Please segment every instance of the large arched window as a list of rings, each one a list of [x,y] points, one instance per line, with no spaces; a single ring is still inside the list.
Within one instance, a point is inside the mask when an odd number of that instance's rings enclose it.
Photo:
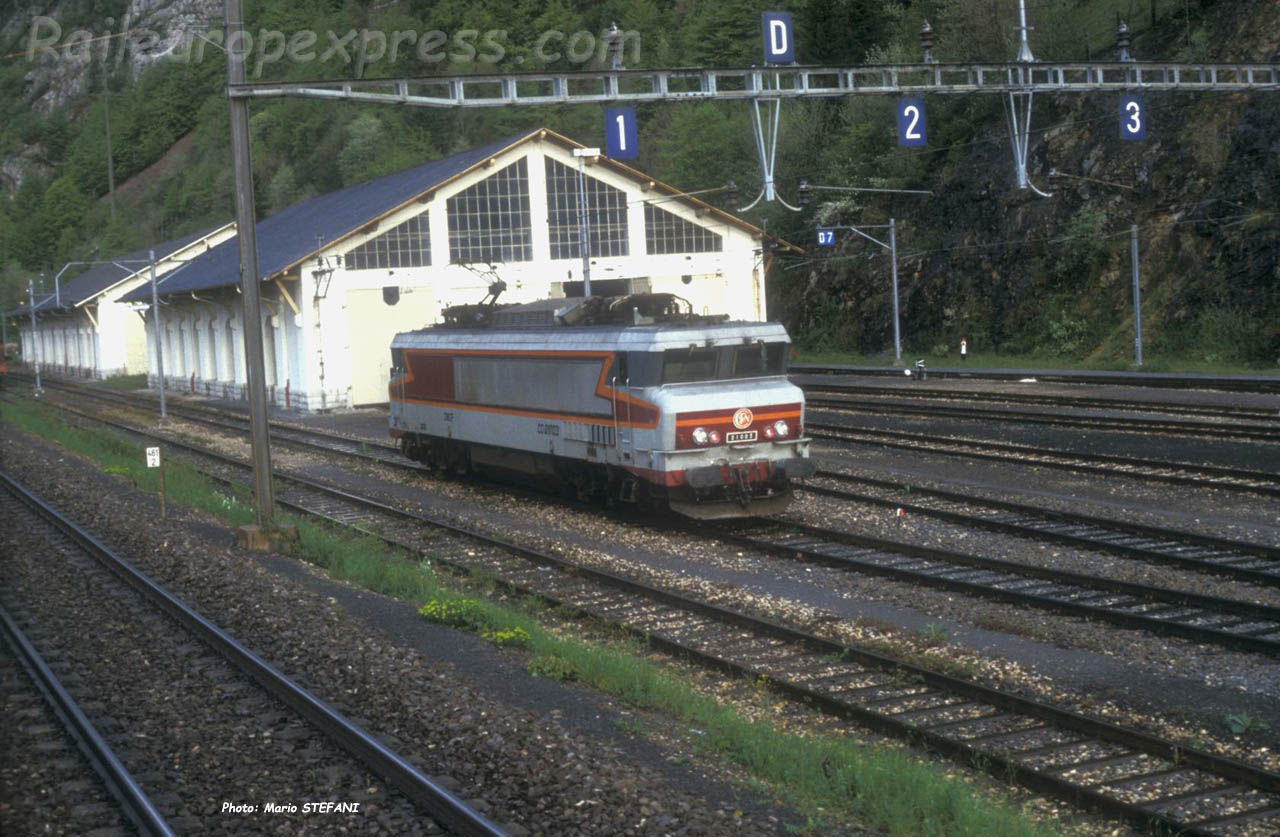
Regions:
[[[344,266],[348,270],[378,269],[427,266],[431,265],[428,218],[428,212],[424,211],[347,253],[344,259]]]
[[[545,161],[550,252],[551,259],[581,258],[578,192],[578,173],[574,169],[548,157]],[[590,255],[600,257],[629,255],[626,196],[624,192],[597,179],[584,176],[585,207],[588,220]]]
[[[720,235],[658,207],[645,203],[646,245],[647,253],[651,255],[686,253],[719,252],[723,250],[723,241]]]
[[[450,261],[454,263],[528,261],[533,259],[532,248],[528,170],[526,159],[522,158],[447,200],[447,216],[449,235]]]

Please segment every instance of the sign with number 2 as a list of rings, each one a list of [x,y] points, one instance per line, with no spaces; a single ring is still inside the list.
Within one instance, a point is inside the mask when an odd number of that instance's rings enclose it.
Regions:
[[[897,108],[898,146],[912,147],[927,145],[924,103],[923,98],[905,98],[898,100]]]

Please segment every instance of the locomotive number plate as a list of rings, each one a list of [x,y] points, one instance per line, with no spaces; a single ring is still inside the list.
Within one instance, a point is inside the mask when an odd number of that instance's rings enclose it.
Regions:
[[[732,432],[727,433],[725,438],[727,443],[753,442],[757,440],[757,431],[751,430],[752,431]]]

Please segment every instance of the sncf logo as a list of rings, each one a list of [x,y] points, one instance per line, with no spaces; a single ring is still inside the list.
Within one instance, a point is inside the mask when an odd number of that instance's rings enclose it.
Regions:
[[[732,420],[734,427],[740,430],[749,427],[753,420],[753,415],[750,409],[744,408],[740,408],[734,414]]]

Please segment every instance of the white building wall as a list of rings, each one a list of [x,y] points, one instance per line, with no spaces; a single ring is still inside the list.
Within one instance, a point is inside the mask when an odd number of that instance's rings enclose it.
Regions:
[[[564,295],[564,283],[582,281],[581,258],[551,259],[543,155],[551,156],[575,171],[578,163],[569,151],[551,140],[522,144],[494,162],[436,190],[425,203],[414,202],[379,221],[371,231],[336,242],[280,279],[262,284],[264,356],[269,397],[282,408],[287,384],[290,408],[310,411],[349,406],[380,390],[369,369],[380,365],[394,332],[437,322],[441,307],[481,301],[495,277],[507,283],[501,302],[524,302]],[[629,254],[591,260],[591,280],[633,280],[633,292],[669,292],[687,299],[698,313],[727,313],[733,319],[758,320],[766,317],[758,237],[710,212],[700,217],[695,207],[656,191],[648,191],[624,172],[599,164],[586,167],[585,174],[626,193]],[[447,199],[523,157],[527,160],[533,261],[498,264],[490,274],[487,265],[450,265]],[[184,330],[169,329],[166,342],[166,373],[171,381],[181,377],[183,388],[194,371],[197,392],[242,399],[246,380],[239,296],[230,288],[200,294],[216,298],[217,304],[174,296],[165,310],[166,319],[185,317]],[[346,270],[343,255],[423,211],[427,211],[432,265],[422,267]],[[720,235],[724,249],[718,252],[648,256],[643,208],[646,202]],[[399,288],[399,301],[390,307],[381,301],[383,287]],[[332,269],[327,284],[313,273],[323,267]]]

